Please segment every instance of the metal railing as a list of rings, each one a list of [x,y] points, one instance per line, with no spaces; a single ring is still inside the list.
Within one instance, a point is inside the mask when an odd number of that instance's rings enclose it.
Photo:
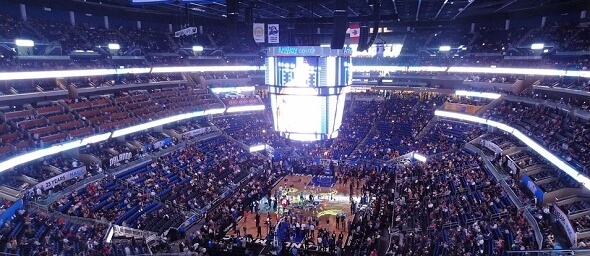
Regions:
[[[539,249],[543,248],[543,242],[544,238],[537,221],[529,210],[525,208],[523,212],[523,214],[525,218],[529,224],[533,229],[536,241]]]
[[[536,242],[539,249],[542,249],[544,237],[536,220],[530,211],[526,208],[512,189],[502,177],[498,171],[492,163],[487,159],[483,158],[484,165],[487,170],[492,174],[503,188],[503,189],[507,194],[518,209],[518,210],[523,211],[523,215],[529,224],[532,228],[534,232]],[[470,146],[470,149],[482,156],[483,156],[483,152],[478,148],[470,144],[466,144],[466,148]]]
[[[131,228],[113,224],[112,226],[114,233],[115,236],[122,236],[140,238],[146,238],[154,236],[158,237],[158,235],[154,232],[136,229]]]
[[[44,212],[51,216],[52,217],[57,217],[65,219],[69,221],[74,222],[80,224],[86,224],[95,225],[99,224],[106,225],[110,225],[110,222],[91,218],[82,217],[74,216],[66,214],[60,212],[56,212],[52,211],[50,213],[48,206],[40,204],[34,202],[30,202],[29,201],[28,206],[31,210],[39,212]]]

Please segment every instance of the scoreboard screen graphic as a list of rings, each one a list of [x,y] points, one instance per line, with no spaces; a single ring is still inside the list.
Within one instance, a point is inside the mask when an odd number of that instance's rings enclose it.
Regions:
[[[345,100],[349,82],[350,58],[335,56],[278,56],[267,58],[266,82],[269,87],[269,94],[274,123],[274,129],[283,136],[292,140],[310,141],[337,137],[342,118]]]
[[[277,75],[278,80],[276,84],[280,84],[285,87],[318,87],[318,72],[319,70],[317,57],[282,57],[277,64]]]

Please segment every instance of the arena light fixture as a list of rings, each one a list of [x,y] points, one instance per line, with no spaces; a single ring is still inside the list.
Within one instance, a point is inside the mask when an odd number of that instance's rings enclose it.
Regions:
[[[425,156],[415,152],[413,154],[413,158],[418,161],[423,162],[423,163],[427,161],[427,158]]]
[[[56,71],[43,71],[21,72],[0,72],[0,81],[13,80],[33,79],[56,78],[76,77],[93,76],[109,75],[116,74],[116,69],[94,69],[92,70],[78,70]]]
[[[111,135],[111,133],[106,133],[102,134],[94,135],[93,136],[83,139],[81,143],[83,147],[84,146],[90,144],[99,142],[107,140]]]
[[[416,71],[421,72],[419,71],[434,72],[443,72],[447,70],[447,67],[431,66],[418,66],[414,67],[410,67],[409,66],[408,71]]]
[[[38,150],[26,153],[15,157],[0,164],[0,172],[7,170],[14,167],[31,161],[61,152],[61,145],[56,145],[48,148]]]
[[[169,73],[192,72],[218,72],[228,71],[232,72],[245,71],[253,71],[264,70],[264,68],[257,66],[178,66],[174,67],[155,67],[150,71],[153,73]]]
[[[108,46],[109,49],[112,50],[120,50],[120,45],[117,43],[109,43]]]
[[[559,76],[563,76],[567,73],[565,70],[547,69],[517,68],[498,68],[476,67],[450,67],[446,72],[453,73],[479,73],[502,74],[512,74],[535,75]]]
[[[266,109],[264,105],[251,105],[249,106],[245,106],[229,107],[226,112],[229,113],[243,112],[250,111],[258,111]]]
[[[352,72],[369,72],[373,71],[392,72],[403,71],[407,71],[408,68],[404,66],[359,66],[353,65],[351,69]]]
[[[192,49],[194,52],[202,52],[204,51],[204,47],[202,46],[193,46]]]
[[[480,92],[472,91],[461,90],[457,90],[456,92],[455,90],[455,95],[462,96],[474,97],[478,97],[492,99],[497,99],[501,97],[501,94],[493,93]]]
[[[440,52],[449,52],[451,49],[451,47],[447,45],[442,45],[444,46],[440,46],[439,49]]]
[[[141,68],[117,69],[68,70],[64,71],[40,71],[18,72],[0,72],[0,81],[32,79],[59,78],[75,77],[96,76],[120,74],[164,73],[197,72],[221,72],[228,71],[235,72],[262,71],[266,70],[266,66],[181,66],[179,67],[167,67]],[[514,74],[535,75],[558,76],[583,77],[590,77],[590,71],[572,71],[549,69],[531,69],[509,68],[464,67],[450,67],[424,66],[413,67],[391,66],[352,66],[350,70],[356,72],[365,72],[378,71],[382,72],[415,71],[448,72],[453,73],[479,73],[502,74]],[[275,70],[269,70],[270,73]]]
[[[255,152],[264,151],[266,149],[266,145],[262,144],[263,145],[258,145],[250,147],[249,150],[250,153]]]
[[[211,88],[211,90],[213,93],[217,93],[236,92],[244,92],[255,91],[255,87],[253,86],[245,86],[243,87],[225,87]]]
[[[17,39],[14,41],[16,46],[21,47],[33,47],[35,44],[33,40],[19,39]]]
[[[531,49],[534,50],[539,50],[544,49],[545,45],[542,43],[535,43],[531,44]]]
[[[142,74],[149,73],[151,69],[152,68],[125,68],[124,66],[116,70],[116,72],[118,75],[127,74]]]
[[[82,140],[75,140],[73,141],[67,142],[60,145],[60,152],[61,152],[77,148],[82,146],[81,141]]]
[[[141,124],[114,131],[111,136],[114,138],[126,135],[137,132],[155,127],[166,124],[182,120],[201,115],[204,115],[204,111],[199,111],[198,115],[194,113],[187,113],[173,116]]]
[[[446,111],[440,110],[436,110],[435,113],[436,116],[439,116],[451,118],[463,120],[474,122],[482,124],[486,124],[486,119],[485,119],[475,116],[459,113]]]
[[[227,110],[224,108],[220,108],[216,109],[212,109],[206,110],[204,111],[204,115],[205,115],[222,114],[223,113]]]
[[[491,120],[487,120],[487,124],[490,126],[494,127],[507,132],[509,133],[513,133],[514,129],[514,128],[511,127],[502,123]]]

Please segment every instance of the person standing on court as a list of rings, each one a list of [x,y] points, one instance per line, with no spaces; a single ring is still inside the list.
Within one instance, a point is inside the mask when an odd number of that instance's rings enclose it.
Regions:
[[[257,238],[261,238],[261,226],[259,225],[257,225]]]

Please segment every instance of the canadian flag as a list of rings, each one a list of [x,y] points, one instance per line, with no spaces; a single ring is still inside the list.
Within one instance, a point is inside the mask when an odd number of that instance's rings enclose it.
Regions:
[[[350,39],[358,41],[360,36],[360,27],[358,23],[352,23],[349,25],[348,34],[350,35]]]

